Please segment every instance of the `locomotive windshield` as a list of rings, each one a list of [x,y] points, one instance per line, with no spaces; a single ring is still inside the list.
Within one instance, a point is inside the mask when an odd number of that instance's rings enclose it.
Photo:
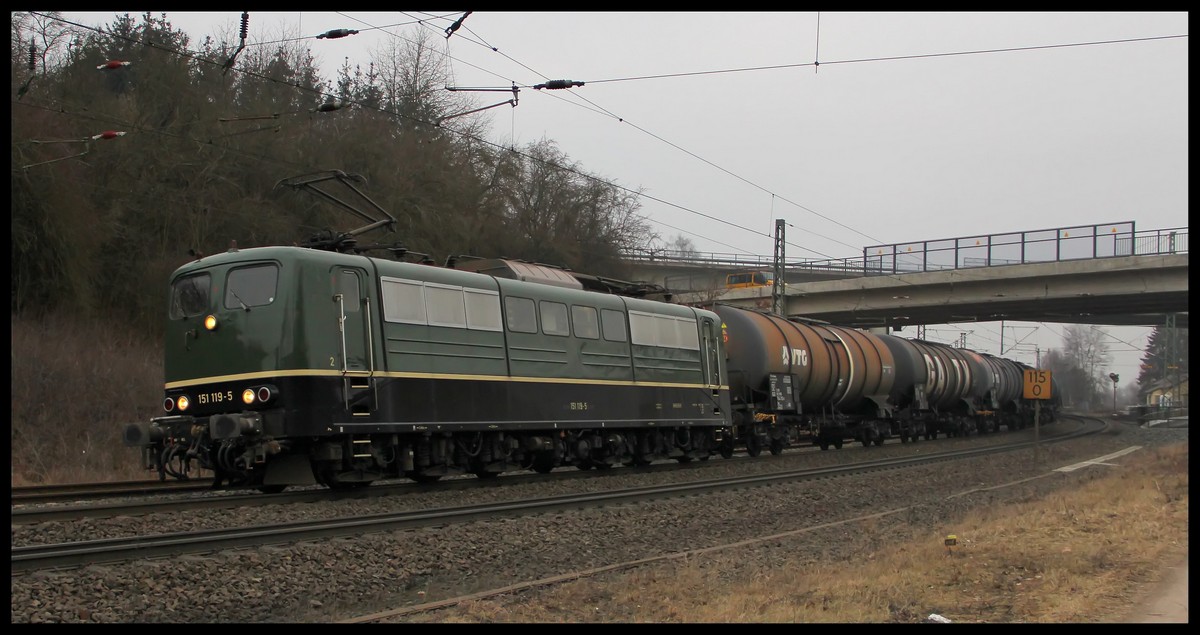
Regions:
[[[209,274],[205,273],[178,279],[172,286],[169,314],[172,319],[179,319],[201,315],[208,310],[209,302],[209,290],[211,286],[211,280]]]
[[[226,308],[237,309],[247,309],[251,307],[269,305],[275,298],[278,275],[278,268],[274,263],[238,268],[231,271],[228,276],[224,301]]]

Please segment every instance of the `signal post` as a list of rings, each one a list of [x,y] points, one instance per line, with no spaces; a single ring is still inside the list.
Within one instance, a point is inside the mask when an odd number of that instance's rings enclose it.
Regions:
[[[1035,405],[1034,427],[1035,431],[1035,462],[1040,464],[1040,428],[1039,424],[1040,414],[1040,405],[1042,400],[1047,400],[1051,398],[1051,371],[1030,369],[1024,371],[1023,395],[1024,399],[1033,400]]]

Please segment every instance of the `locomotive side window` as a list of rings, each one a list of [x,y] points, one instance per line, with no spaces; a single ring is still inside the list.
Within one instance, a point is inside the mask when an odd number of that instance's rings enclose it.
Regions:
[[[169,314],[172,319],[179,319],[201,315],[208,310],[211,281],[210,275],[206,273],[179,279],[172,285]]]
[[[358,276],[353,271],[341,271],[337,276],[335,280],[335,294],[342,294],[342,301],[343,311],[348,314],[358,312],[360,303],[359,284]]]
[[[423,324],[427,323],[424,295],[421,283],[389,278],[382,278],[382,287],[383,310],[386,321],[406,323]]]
[[[677,332],[677,341],[679,348],[690,350],[700,350],[699,340],[696,321],[684,318],[673,318]]]
[[[501,324],[499,294],[493,291],[464,288],[465,296],[467,325],[469,329],[494,331],[501,331]]]
[[[224,307],[230,309],[247,309],[251,307],[268,305],[273,302],[275,296],[279,270],[276,264],[266,264],[247,267],[243,267],[231,270],[228,275],[224,300]]]
[[[567,308],[565,304],[556,302],[540,301],[540,307],[543,333],[548,335],[565,336],[570,334],[567,318]]]
[[[537,326],[535,306],[532,299],[518,297],[506,297],[505,306],[507,317],[507,325],[510,332],[537,333]]]
[[[466,313],[463,293],[461,287],[451,287],[429,283],[425,283],[425,297],[428,314],[428,318],[430,326],[442,326],[460,328],[466,328]]]
[[[601,310],[601,324],[604,339],[613,342],[626,342],[626,326],[624,314],[619,311],[607,309]]]
[[[578,306],[572,305],[571,310],[572,323],[576,337],[590,339],[598,339],[599,335],[599,328],[596,309],[592,307]]]
[[[629,315],[630,319],[630,328],[633,344],[654,346],[658,342],[655,336],[654,321],[654,316],[638,312],[630,311]]]
[[[630,324],[633,343],[638,345],[655,346],[688,350],[699,350],[699,344],[696,320],[692,319],[650,314],[630,310]]]

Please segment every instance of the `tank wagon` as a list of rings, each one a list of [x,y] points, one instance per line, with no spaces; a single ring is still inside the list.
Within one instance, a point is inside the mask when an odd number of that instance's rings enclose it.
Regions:
[[[1032,404],[1022,399],[1022,371],[1029,367],[1014,361],[936,343],[842,327],[804,318],[788,318],[764,312],[720,304],[712,308],[721,317],[728,362],[734,438],[753,456],[768,448],[776,455],[793,443],[810,442],[824,449],[841,447],[846,439],[881,446],[886,438],[897,435],[903,443],[948,436],[1021,428],[1033,421]],[[1052,421],[1057,403],[1046,404],[1045,422]]]
[[[186,477],[193,462],[216,473],[218,483],[243,484],[274,492],[292,484],[320,483],[335,488],[355,487],[389,476],[431,482],[450,474],[471,473],[487,478],[515,468],[548,471],[564,465],[587,469],[671,459],[685,461],[732,453],[729,424],[730,403],[719,316],[703,309],[587,290],[563,271],[525,264],[522,275],[502,276],[302,247],[262,247],[228,251],[185,264],[171,275],[165,343],[164,416],[126,426],[125,445],[142,448],[144,464],[164,476]]]

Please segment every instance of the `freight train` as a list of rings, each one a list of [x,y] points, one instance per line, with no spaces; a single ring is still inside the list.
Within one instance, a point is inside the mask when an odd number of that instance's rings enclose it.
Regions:
[[[1023,372],[1031,367],[1011,360],[941,344],[831,325],[823,322],[717,305],[714,310],[722,319],[731,392],[732,414],[738,441],[754,456],[767,447],[774,455],[800,440],[809,440],[823,449],[840,448],[847,438],[869,445],[882,445],[886,438],[897,435],[902,443],[935,438],[941,433],[954,436],[1024,428],[1034,422],[1034,402],[1023,399]],[[1052,380],[1050,396],[1041,421],[1053,421],[1061,402]]]
[[[467,472],[486,479],[510,470],[550,471],[562,465],[585,469],[726,457],[743,448],[752,455],[806,441],[828,448],[849,439],[879,445],[892,434],[905,441],[1027,424],[1030,406],[1019,399],[1020,364],[971,351],[721,305],[705,309],[653,299],[649,290],[517,260],[471,260],[449,267],[372,257],[358,250],[277,246],[243,249],[197,258],[171,274],[164,342],[164,415],[125,426],[124,444],[142,449],[143,465],[165,477],[189,478],[196,466],[213,471],[217,483],[278,491],[290,485],[320,484],[337,489],[358,487],[383,478],[407,477],[424,483]]]

